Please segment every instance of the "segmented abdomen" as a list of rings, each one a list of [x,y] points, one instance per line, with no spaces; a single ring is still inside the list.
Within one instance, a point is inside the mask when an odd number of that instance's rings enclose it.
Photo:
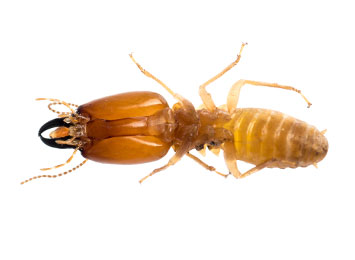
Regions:
[[[315,127],[295,118],[273,110],[249,108],[237,109],[233,116],[233,125],[234,141],[237,159],[257,165],[272,159],[276,162],[269,167],[280,167],[278,168],[305,166],[315,163],[323,159],[327,152],[328,148],[328,143],[326,138]]]

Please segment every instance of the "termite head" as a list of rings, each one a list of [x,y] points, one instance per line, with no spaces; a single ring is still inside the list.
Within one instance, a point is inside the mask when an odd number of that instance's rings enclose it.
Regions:
[[[58,114],[58,118],[49,121],[42,126],[39,130],[38,134],[42,142],[51,147],[62,149],[73,148],[74,150],[72,154],[66,162],[49,168],[42,168],[41,171],[46,171],[58,168],[70,163],[74,156],[77,151],[81,149],[86,142],[82,141],[82,139],[85,135],[86,123],[90,120],[75,111],[74,111],[73,107],[79,107],[76,105],[72,104],[61,101],[57,99],[45,98],[39,98],[36,100],[47,100],[53,102],[48,105],[49,110],[57,114]],[[59,174],[51,175],[46,174],[35,176],[24,181],[20,184],[28,183],[27,182],[44,177],[51,178],[56,178],[67,174],[77,169],[87,162],[87,159],[86,159],[78,165],[69,170]],[[52,105],[63,105],[68,108],[71,112],[61,112],[53,109]],[[44,132],[53,128],[57,128],[49,134],[49,138],[43,136]]]
[[[81,148],[83,144],[81,137],[85,136],[86,123],[90,120],[88,118],[81,115],[74,110],[73,107],[79,107],[73,104],[64,102],[57,99],[43,98],[39,98],[36,100],[48,100],[52,102],[48,105],[48,109],[57,114],[59,118],[56,118],[44,124],[39,130],[38,134],[42,141],[42,142],[51,147],[62,149],[71,148]],[[55,105],[63,105],[71,111],[69,112],[61,112],[53,109],[52,106]],[[43,137],[42,133],[46,131],[46,130],[57,127],[57,128],[49,134],[49,138]]]

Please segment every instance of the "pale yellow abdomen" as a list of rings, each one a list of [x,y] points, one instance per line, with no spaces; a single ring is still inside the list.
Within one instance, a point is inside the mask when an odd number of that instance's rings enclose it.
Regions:
[[[276,111],[266,109],[246,108],[241,109],[237,109],[233,116],[232,127],[237,160],[245,161],[257,165],[272,159],[276,162],[269,167],[280,167],[278,168],[305,166],[321,161],[326,155],[328,148],[328,143],[326,138],[313,126],[292,117]]]

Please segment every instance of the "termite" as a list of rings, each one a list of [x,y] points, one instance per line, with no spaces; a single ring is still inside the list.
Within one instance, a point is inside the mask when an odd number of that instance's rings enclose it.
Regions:
[[[189,157],[209,171],[213,171],[225,177],[231,174],[237,178],[244,178],[264,168],[294,168],[315,165],[326,156],[328,148],[328,141],[324,135],[325,131],[318,131],[315,127],[295,118],[273,110],[257,108],[237,108],[240,91],[244,85],[262,86],[290,90],[298,93],[307,103],[309,108],[311,104],[301,91],[289,86],[250,80],[239,80],[231,87],[227,99],[227,104],[217,108],[211,96],[205,88],[235,66],[240,61],[242,50],[247,43],[243,43],[236,59],[219,73],[199,87],[199,92],[203,105],[197,109],[185,98],[174,92],[161,81],[146,70],[129,54],[132,60],[144,75],[156,81],[176,99],[177,103],[170,108],[165,99],[159,94],[152,92],[129,92],[106,97],[78,106],[55,99],[37,99],[50,101],[49,109],[59,114],[57,118],[46,123],[39,129],[39,136],[44,143],[54,148],[73,148],[74,152],[67,162],[51,168],[41,169],[46,170],[57,168],[65,165],[71,161],[75,153],[79,150],[85,159],[81,164],[66,172],[56,175],[41,175],[25,180],[22,184],[37,178],[62,176],[78,168],[88,160],[104,163],[121,164],[134,164],[145,163],[157,160],[165,156],[171,147],[176,152],[165,165],[156,169],[139,181],[142,182],[149,177],[175,164],[185,155]],[[217,154],[222,149],[229,174],[223,174],[190,153],[194,149],[203,152],[207,148]],[[243,173],[239,171],[237,165],[237,160],[248,162],[256,166]],[[51,107],[56,104],[61,104],[68,108],[69,112],[58,112]],[[56,127],[49,138],[43,137],[43,132]]]

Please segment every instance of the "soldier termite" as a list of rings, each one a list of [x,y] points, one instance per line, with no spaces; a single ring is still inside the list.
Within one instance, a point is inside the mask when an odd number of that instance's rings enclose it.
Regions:
[[[236,60],[215,76],[199,87],[199,94],[204,105],[197,109],[185,98],[174,92],[158,79],[136,62],[131,54],[130,57],[144,75],[156,81],[176,99],[177,103],[170,108],[165,100],[161,95],[151,92],[129,92],[98,99],[80,106],[73,105],[56,99],[38,99],[51,101],[48,109],[58,113],[59,117],[48,122],[40,128],[39,135],[42,141],[49,146],[57,148],[73,148],[74,152],[70,158],[64,163],[51,168],[46,168],[41,170],[48,170],[61,167],[70,162],[75,153],[79,150],[85,159],[81,164],[66,172],[56,175],[41,175],[25,180],[22,184],[34,179],[44,177],[56,177],[64,175],[76,169],[89,160],[105,163],[122,164],[135,164],[155,161],[165,156],[171,146],[176,152],[166,165],[156,169],[139,181],[141,182],[153,175],[175,164],[185,155],[189,157],[208,170],[213,171],[223,176],[229,176],[219,172],[213,167],[208,165],[189,152],[193,149],[203,151],[207,148],[216,153],[222,148],[224,155],[224,159],[230,173],[237,178],[243,178],[264,168],[293,168],[314,165],[325,157],[328,149],[328,142],[324,135],[324,131],[320,132],[313,126],[294,118],[273,110],[253,108],[237,108],[240,90],[245,85],[251,85],[277,88],[294,91],[301,95],[309,107],[311,104],[299,90],[289,86],[250,80],[239,80],[231,87],[227,99],[227,104],[217,108],[210,94],[206,91],[206,87],[232,68],[239,62],[243,48],[247,44],[242,44],[241,48]],[[256,165],[243,174],[237,168],[237,159]],[[51,107],[55,104],[61,104],[68,108],[69,112],[63,113],[57,112]],[[57,127],[48,138],[43,137],[42,132]]]

